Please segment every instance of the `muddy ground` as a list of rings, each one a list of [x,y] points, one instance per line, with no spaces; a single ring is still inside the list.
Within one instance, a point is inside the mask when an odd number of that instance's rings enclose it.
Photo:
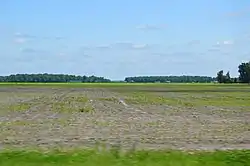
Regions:
[[[193,107],[192,108],[169,105],[149,105],[132,104],[126,103],[126,96],[122,93],[108,89],[86,88],[52,88],[48,87],[42,88],[34,88],[26,87],[20,88],[10,87],[2,88],[0,90],[0,148],[22,148],[29,147],[52,148],[57,147],[70,148],[93,147],[99,142],[108,146],[117,145],[121,146],[126,149],[136,148],[153,149],[173,148],[176,149],[214,149],[231,148],[240,149],[245,148],[250,149],[250,111],[237,111],[235,107],[233,111],[219,111],[227,108],[205,106]]]

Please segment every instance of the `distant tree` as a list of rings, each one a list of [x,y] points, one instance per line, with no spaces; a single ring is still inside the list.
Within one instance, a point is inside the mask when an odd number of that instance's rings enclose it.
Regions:
[[[111,80],[102,77],[90,76],[91,77],[83,76],[68,75],[60,74],[49,74],[45,73],[43,74],[20,74],[5,76],[1,76],[0,78],[0,82],[111,82]]]
[[[217,77],[216,78],[219,83],[224,83],[225,81],[224,75],[223,74],[223,70],[221,70],[217,73]]]
[[[233,78],[232,82],[235,83],[239,82],[238,81],[238,79],[237,78]]]
[[[191,83],[193,82],[206,83],[215,81],[216,79],[212,77],[202,76],[187,76],[183,75],[185,76],[146,76],[130,77],[126,77],[124,81],[127,82],[144,83],[153,83],[157,82],[162,83],[166,83],[170,82],[177,83]]]
[[[246,63],[241,63],[238,67],[238,71],[240,75],[239,76],[239,81],[243,83],[250,83],[250,61]]]
[[[224,77],[223,75],[224,79],[224,83],[232,83],[229,71],[228,71]]]

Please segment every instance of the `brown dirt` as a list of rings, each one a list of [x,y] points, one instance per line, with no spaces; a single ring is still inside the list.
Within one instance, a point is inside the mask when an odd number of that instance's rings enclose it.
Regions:
[[[111,144],[119,144],[126,149],[136,145],[136,148],[151,148],[155,149],[162,148],[187,149],[214,149],[229,148],[240,149],[245,148],[250,149],[250,127],[249,112],[245,111],[239,112],[228,112],[224,114],[218,111],[218,108],[203,107],[195,108],[187,108],[162,105],[130,105],[124,102],[122,93],[113,92],[106,89],[62,88],[27,88],[12,89],[8,88],[0,89],[0,102],[2,109],[0,112],[0,147],[37,147],[48,148],[59,147],[70,148],[89,147],[93,146],[98,142],[103,142],[108,145]],[[21,104],[31,102],[31,106],[27,110],[13,111],[9,111],[8,106]],[[88,98],[88,102],[74,101],[78,97]],[[86,106],[94,109],[89,112],[80,111]],[[113,98],[117,100],[100,100],[106,98]]]

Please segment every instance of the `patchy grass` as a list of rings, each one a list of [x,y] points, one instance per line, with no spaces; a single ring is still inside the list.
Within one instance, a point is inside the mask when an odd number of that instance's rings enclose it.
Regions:
[[[117,103],[119,103],[119,100],[118,99],[114,97],[109,97],[111,98],[98,98],[98,100],[103,101],[107,101]]]
[[[26,120],[27,121],[21,120],[18,120],[14,121],[8,121],[0,122],[0,128],[2,126],[6,127],[13,126],[24,126],[29,125],[32,123],[30,121]],[[1,132],[1,128],[0,130]]]
[[[66,98],[65,101],[72,102],[77,102],[84,103],[84,104],[88,102],[90,100],[85,96],[73,96]]]
[[[13,104],[7,107],[8,111],[20,111],[21,112],[26,111],[30,109],[32,107],[33,103],[20,103],[16,104]]]
[[[199,106],[243,106],[247,107],[250,106],[250,95],[246,92],[221,92],[199,93],[183,93],[179,92],[174,95],[170,95],[169,93],[163,93],[143,92],[136,92],[132,93],[124,93],[128,97],[124,100],[128,103],[133,104],[154,105],[166,105],[190,107]]]
[[[126,165],[147,166],[164,166],[162,165],[171,166],[211,166],[209,165],[218,166],[250,166],[250,151],[245,150],[243,151],[238,150],[230,151],[200,152],[163,151],[137,151],[126,153],[121,153],[118,148],[113,150],[100,152],[93,150],[70,151],[66,152],[60,151],[49,152],[47,153],[36,151],[2,151],[0,154],[0,166],[14,166],[21,165],[34,166],[38,165],[49,166],[55,165],[66,166],[78,166],[82,165],[89,166],[113,166],[111,165],[120,166]]]
[[[60,101],[54,102],[51,103],[51,110],[57,112],[69,112],[67,113],[74,112],[94,112],[94,108],[88,105],[89,100],[90,99],[85,96],[67,96]]]
[[[0,104],[4,106],[12,105],[13,110],[19,110],[19,112],[8,112],[5,106],[1,111],[4,116],[0,116],[1,125],[0,126],[0,148],[6,148],[6,146],[16,148],[34,146],[50,149],[54,147],[69,148],[81,147],[81,148],[94,146],[94,140],[102,139],[111,144],[120,141],[123,149],[130,148],[131,143],[139,141],[139,149],[159,149],[170,148],[177,149],[181,148],[186,149],[201,149],[206,148],[210,149],[223,148],[249,148],[249,114],[250,96],[248,91],[250,86],[228,85],[213,85],[155,84],[103,85],[93,84],[84,85],[74,88],[65,88],[76,85],[62,85],[64,88],[59,84],[57,88],[47,88],[41,85],[32,87],[31,84],[21,88],[17,87],[2,88]],[[25,103],[22,107],[22,102],[32,103],[32,109],[25,108]],[[15,95],[9,94],[6,99],[6,92],[10,92],[15,91],[19,92]],[[128,161],[127,165],[131,164],[125,156],[119,156],[124,160]],[[21,97],[27,93],[32,94],[34,96]],[[116,165],[123,165],[122,161],[117,161]],[[126,104],[119,103],[119,99],[124,100]],[[157,163],[149,161],[149,164],[154,165]],[[30,110],[28,113],[21,110]],[[139,162],[141,161],[134,160],[130,162]],[[141,164],[147,165],[146,161]],[[71,156],[68,152],[66,156]],[[95,156],[93,159],[99,158]],[[189,163],[186,165],[193,165]]]
[[[66,102],[55,102],[57,103],[53,103],[51,107],[51,110],[55,112],[67,113],[76,112],[93,113],[95,111],[94,108],[86,103],[83,104],[85,105],[75,103],[75,102],[70,103],[70,104]]]
[[[131,104],[148,105],[176,105],[189,106],[193,106],[193,104],[186,101],[182,100],[178,98],[168,98],[168,97],[152,95],[151,93],[145,92],[136,92],[134,93],[126,95],[129,96],[125,99],[126,103]]]
[[[86,106],[84,107],[79,109],[79,112],[90,113],[92,113],[96,110],[91,106]]]

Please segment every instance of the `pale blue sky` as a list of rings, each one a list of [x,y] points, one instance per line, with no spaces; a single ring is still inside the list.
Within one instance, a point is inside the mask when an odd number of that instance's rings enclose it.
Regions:
[[[229,70],[232,75],[237,75],[237,65],[243,61],[250,60],[250,0],[178,0],[172,1],[166,0],[71,0],[1,0],[0,5],[0,53],[1,59],[0,74],[5,75],[15,73],[62,73],[104,76],[113,79],[122,79],[126,76],[147,75],[204,75],[215,76],[219,69]]]

